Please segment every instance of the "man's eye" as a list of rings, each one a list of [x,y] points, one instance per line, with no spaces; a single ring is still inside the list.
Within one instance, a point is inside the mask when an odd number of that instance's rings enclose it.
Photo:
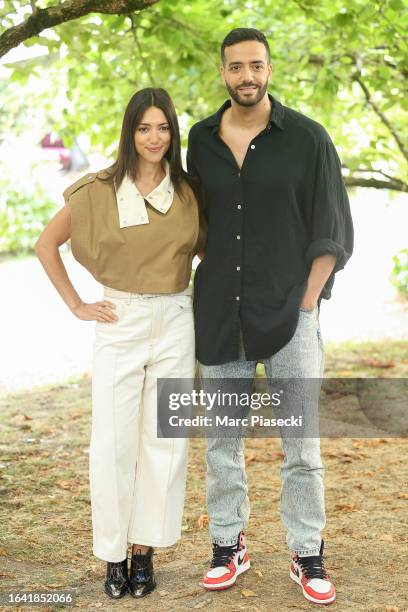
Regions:
[[[258,71],[262,69],[263,66],[261,65],[256,65],[254,66],[255,70],[256,70]]]
[[[241,68],[238,66],[233,66],[229,69],[232,71],[236,72]]]

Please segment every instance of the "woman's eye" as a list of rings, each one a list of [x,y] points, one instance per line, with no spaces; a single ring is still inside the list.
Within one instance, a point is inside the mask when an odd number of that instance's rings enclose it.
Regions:
[[[145,134],[143,133],[147,133],[148,129],[147,127],[142,127],[138,128],[138,130],[139,132]]]
[[[162,131],[166,132],[169,131],[169,126],[161,126],[160,130],[161,128],[161,132]]]

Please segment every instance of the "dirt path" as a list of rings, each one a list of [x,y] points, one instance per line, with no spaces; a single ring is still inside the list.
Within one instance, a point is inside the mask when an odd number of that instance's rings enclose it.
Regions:
[[[231,590],[209,594],[198,585],[210,558],[210,544],[206,525],[204,441],[195,439],[191,443],[182,541],[173,549],[167,549],[155,555],[158,589],[144,600],[136,602],[128,596],[118,602],[109,601],[101,590],[105,566],[91,554],[91,523],[87,476],[90,415],[89,380],[84,378],[75,383],[3,398],[0,412],[1,440],[0,479],[1,518],[0,568],[1,590],[75,589],[77,608],[115,610],[137,608],[141,610],[174,611],[205,609],[216,611],[241,610],[289,612],[294,609],[306,610],[311,608],[288,577],[289,559],[279,512],[279,469],[282,458],[279,439],[247,439],[246,456],[252,511],[247,533],[252,568]],[[327,567],[336,584],[338,599],[333,608],[341,612],[408,611],[408,602],[404,580],[407,559],[408,473],[406,458],[408,439],[322,439],[322,450],[326,468],[325,479],[328,523],[325,532]],[[337,362],[329,359],[328,370],[332,372]]]

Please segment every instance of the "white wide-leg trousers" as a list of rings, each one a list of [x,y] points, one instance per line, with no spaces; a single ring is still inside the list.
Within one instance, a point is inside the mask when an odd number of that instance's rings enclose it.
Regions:
[[[114,323],[96,323],[92,386],[92,426],[89,469],[92,513],[94,555],[105,561],[119,562],[126,558],[129,543],[162,547],[173,545],[180,537],[185,488],[188,439],[157,438],[157,378],[194,378],[195,366],[194,328],[191,296],[189,290],[179,294],[154,296],[127,293],[105,288],[104,298],[114,302],[119,320]]]

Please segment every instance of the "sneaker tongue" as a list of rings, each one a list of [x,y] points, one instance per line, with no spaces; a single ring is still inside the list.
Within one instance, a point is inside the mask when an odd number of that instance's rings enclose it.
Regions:
[[[304,573],[309,579],[317,578],[320,579],[325,579],[326,576],[324,568],[322,556],[318,555],[319,556],[299,557],[298,561],[301,566]]]
[[[214,544],[213,553],[212,567],[215,567],[223,565],[227,565],[230,561],[232,557],[237,551],[237,545],[222,545]]]

